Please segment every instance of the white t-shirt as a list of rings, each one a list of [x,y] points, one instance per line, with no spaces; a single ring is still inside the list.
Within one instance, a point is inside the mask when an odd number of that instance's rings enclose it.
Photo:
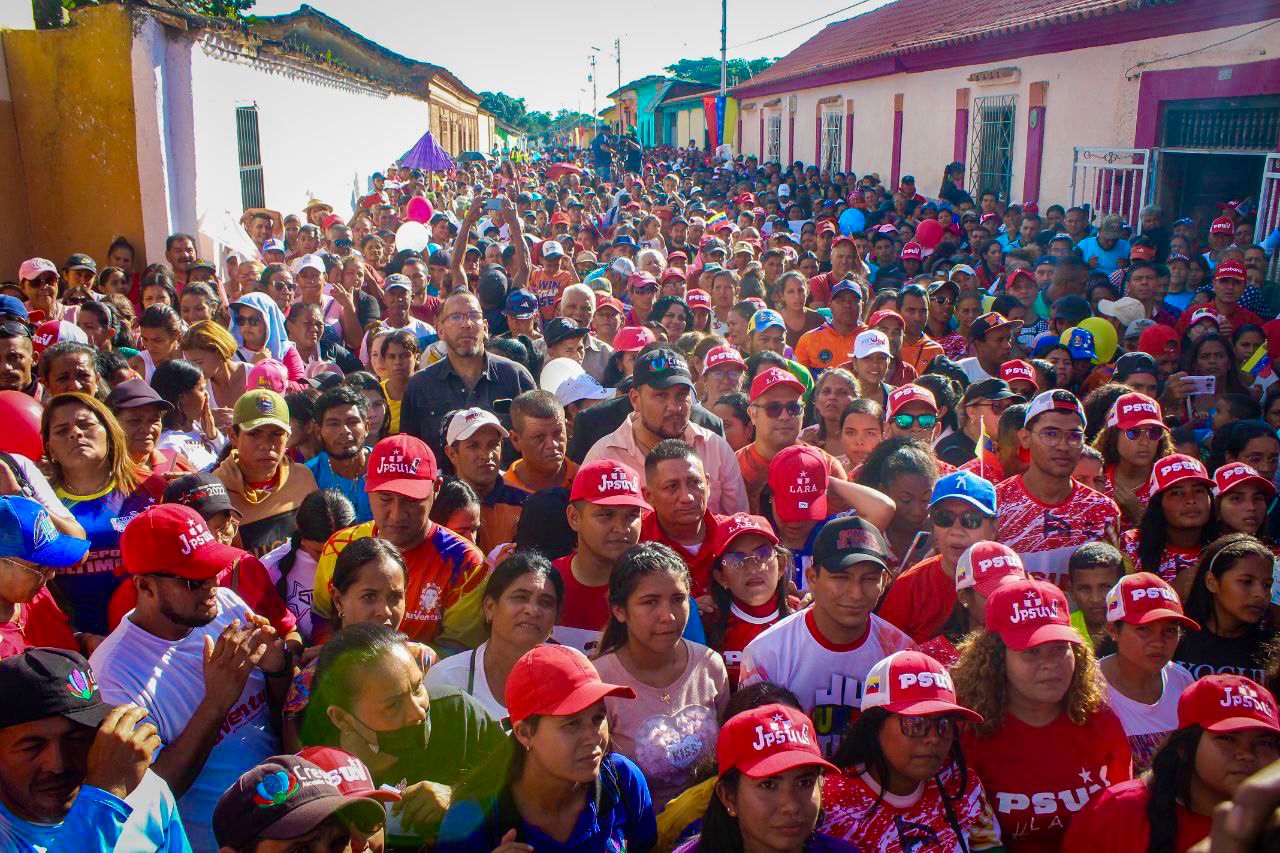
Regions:
[[[1163,691],[1160,698],[1155,704],[1144,704],[1128,698],[1107,683],[1107,701],[1121,722],[1133,754],[1135,775],[1149,769],[1152,756],[1172,732],[1179,728],[1177,709],[1179,697],[1185,688],[1194,682],[1195,678],[1185,667],[1171,661],[1162,669]]]
[[[743,651],[740,675],[742,685],[766,681],[788,687],[799,699],[803,710],[813,719],[820,742],[827,756],[834,752],[861,703],[864,679],[871,668],[885,657],[898,651],[916,648],[909,636],[877,616],[871,614],[868,629],[859,641],[849,646],[837,646],[820,636],[810,607],[783,619],[753,639]]]
[[[487,646],[487,641],[474,650],[446,657],[431,667],[426,676],[426,685],[453,686],[474,697],[495,720],[501,720],[507,717],[508,713],[504,704],[492,694],[484,669],[484,657]]]
[[[982,381],[993,377],[985,371],[980,364],[976,356],[970,356],[957,361],[957,365],[963,370],[971,383]]]
[[[317,560],[302,548],[298,548],[284,588],[282,598],[287,609],[295,616],[299,633],[309,644],[312,631],[312,597],[314,589]],[[280,563],[293,549],[292,541],[288,541],[259,558],[267,570],[273,585],[279,585],[281,578]]]
[[[235,618],[244,624],[250,608],[231,590],[218,587],[215,591],[218,613],[208,625],[194,629],[181,640],[171,641],[154,636],[133,623],[129,612],[89,659],[105,700],[111,704],[134,703],[148,710],[147,720],[155,724],[164,745],[171,744],[182,734],[204,698],[204,637],[215,640]],[[227,714],[218,740],[192,786],[179,800],[179,812],[195,850],[217,850],[211,826],[212,812],[221,794],[244,772],[280,750],[280,743],[271,725],[266,679],[258,669],[249,676],[242,694]]]
[[[219,454],[228,442],[227,436],[219,432],[212,442],[206,443],[202,433],[195,431],[165,430],[156,444],[159,450],[173,450],[185,456],[198,471],[210,471],[218,464]]]

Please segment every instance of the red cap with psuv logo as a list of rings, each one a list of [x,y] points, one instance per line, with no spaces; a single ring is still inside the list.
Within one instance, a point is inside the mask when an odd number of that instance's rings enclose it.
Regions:
[[[913,384],[906,384],[897,387],[888,394],[888,417],[892,417],[906,405],[917,402],[925,404],[936,413],[938,409],[936,399],[930,390],[921,386]]]
[[[784,449],[775,455],[768,468],[768,484],[771,490],[775,515],[778,520],[785,523],[797,523],[805,521],[821,521],[828,517],[827,491],[829,476],[826,460],[817,448],[807,445],[794,445]]]
[[[923,256],[923,245],[914,241],[909,241],[903,247],[901,253],[901,260],[921,260]]]
[[[713,556],[718,560],[736,539],[745,535],[758,535],[777,545],[778,539],[767,519],[761,516],[744,513],[737,513],[720,521],[714,533],[713,544]]]
[[[632,468],[618,461],[603,459],[582,465],[574,476],[570,496],[570,502],[581,500],[600,506],[631,506],[646,510],[652,509],[641,497],[640,477]]]
[[[761,396],[776,387],[787,387],[802,395],[806,392],[804,386],[790,371],[780,368],[772,367],[759,372],[752,382],[749,397],[751,402],[755,402]]]
[[[1183,690],[1178,702],[1178,729],[1198,725],[1210,732],[1228,732],[1253,729],[1262,729],[1280,732],[1280,723],[1275,700],[1266,689],[1249,679],[1238,675],[1223,674],[1205,676]]]
[[[735,366],[742,370],[746,370],[746,364],[738,350],[730,345],[721,345],[710,350],[705,357],[703,371],[704,373],[714,369],[728,365]]]
[[[1219,497],[1238,487],[1247,483],[1256,484],[1268,497],[1276,495],[1276,488],[1272,482],[1258,473],[1255,469],[1243,462],[1233,462],[1222,466],[1214,472],[1215,495]]]
[[[399,434],[379,440],[369,455],[366,479],[366,492],[371,493],[383,491],[392,492],[414,500],[424,500],[434,492],[435,482],[439,476],[436,459],[431,449],[418,438],[405,434]]]
[[[1203,482],[1211,489],[1215,484],[1200,460],[1181,454],[1171,454],[1158,460],[1154,465],[1151,476],[1151,492],[1153,496],[1177,483],[1189,480]]]
[[[992,592],[986,603],[985,619],[987,631],[998,634],[1008,648],[1020,652],[1049,642],[1083,643],[1083,638],[1071,625],[1067,600],[1063,592],[1051,583],[1029,579],[1004,583]]]
[[[219,543],[210,531],[204,519],[194,508],[181,504],[157,504],[130,519],[119,538],[122,561],[127,572],[134,575],[165,573],[192,580],[205,581],[215,577],[238,559],[247,555],[246,551]]]
[[[1185,616],[1178,595],[1171,586],[1158,575],[1147,572],[1136,572],[1122,577],[1108,592],[1106,598],[1106,618],[1108,622],[1123,622],[1135,625],[1142,625],[1161,620],[1171,620],[1192,630],[1199,630],[1200,626],[1193,620]]]
[[[1105,426],[1123,430],[1134,429],[1146,426],[1165,427],[1160,406],[1155,400],[1141,393],[1133,392],[1121,395],[1116,401],[1108,415]]]
[[[717,761],[720,775],[734,769],[751,778],[768,777],[797,767],[816,766],[832,772],[839,772],[837,768],[822,757],[814,724],[802,711],[780,704],[770,704],[738,713],[722,726],[717,743]]]
[[[1234,236],[1235,223],[1233,219],[1227,216],[1223,216],[1214,219],[1211,224],[1209,232],[1211,234]]]
[[[603,682],[593,665],[583,653],[568,645],[541,645],[526,653],[516,662],[508,677],[504,696],[510,720],[513,724],[533,716],[570,716],[590,707],[608,696],[636,698],[632,687]]]
[[[317,746],[304,748],[297,753],[298,757],[308,760],[328,774],[330,782],[346,797],[363,797],[383,802],[399,802],[402,798],[399,791],[389,787],[375,787],[372,780],[372,774],[364,763],[357,757],[341,749]]]
[[[691,309],[711,309],[711,301],[709,293],[701,289],[694,289],[687,291],[685,298]]]
[[[958,559],[955,574],[956,591],[970,587],[985,597],[989,597],[992,592],[1008,580],[1027,580],[1027,575],[1020,556],[1006,545],[995,541],[983,540],[975,543],[967,548]]]
[[[951,677],[940,663],[928,655],[918,651],[899,651],[884,658],[872,667],[864,681],[860,710],[864,713],[872,708],[882,708],[888,712],[905,716],[923,716],[935,714],[956,714],[974,722],[982,722],[983,716],[958,704]]]
[[[1000,367],[998,378],[1010,384],[1015,381],[1029,381],[1035,386],[1037,382],[1033,366],[1024,360],[1014,359],[1003,363]]]
[[[1220,263],[1215,269],[1214,276],[1215,280],[1225,279],[1246,280],[1246,271],[1243,263],[1237,260],[1228,260]]]

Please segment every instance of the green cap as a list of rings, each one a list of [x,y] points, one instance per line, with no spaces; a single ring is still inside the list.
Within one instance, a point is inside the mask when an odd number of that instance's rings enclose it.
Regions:
[[[281,395],[269,389],[257,389],[246,392],[237,400],[234,409],[233,424],[242,430],[249,431],[268,425],[279,425],[287,432],[291,432],[290,415],[287,403]]]

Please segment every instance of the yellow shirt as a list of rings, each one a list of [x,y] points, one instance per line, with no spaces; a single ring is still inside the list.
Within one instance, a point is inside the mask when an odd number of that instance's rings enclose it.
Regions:
[[[393,399],[390,394],[387,387],[387,380],[383,380],[381,384],[384,396],[387,400],[390,419],[388,435],[400,433],[400,419],[403,399]]]

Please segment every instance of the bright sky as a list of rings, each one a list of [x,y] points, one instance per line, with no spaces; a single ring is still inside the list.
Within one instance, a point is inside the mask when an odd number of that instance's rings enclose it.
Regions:
[[[589,56],[598,47],[598,108],[606,105],[605,95],[618,87],[618,71],[613,46],[615,38],[621,39],[622,83],[653,73],[680,59],[719,55],[720,3],[713,0],[560,0],[552,5],[505,0],[487,3],[411,0],[308,0],[309,4],[369,38],[403,55],[445,66],[475,91],[500,91],[526,99],[527,108],[555,112],[561,107],[591,113],[592,97]],[[828,24],[876,8],[889,0],[865,0],[851,9],[767,40],[734,49],[736,45],[775,33],[851,5],[854,0],[787,0],[782,5],[759,0],[729,0],[728,42],[730,58],[782,57]],[[259,0],[252,13],[274,16],[296,10],[300,0]]]

